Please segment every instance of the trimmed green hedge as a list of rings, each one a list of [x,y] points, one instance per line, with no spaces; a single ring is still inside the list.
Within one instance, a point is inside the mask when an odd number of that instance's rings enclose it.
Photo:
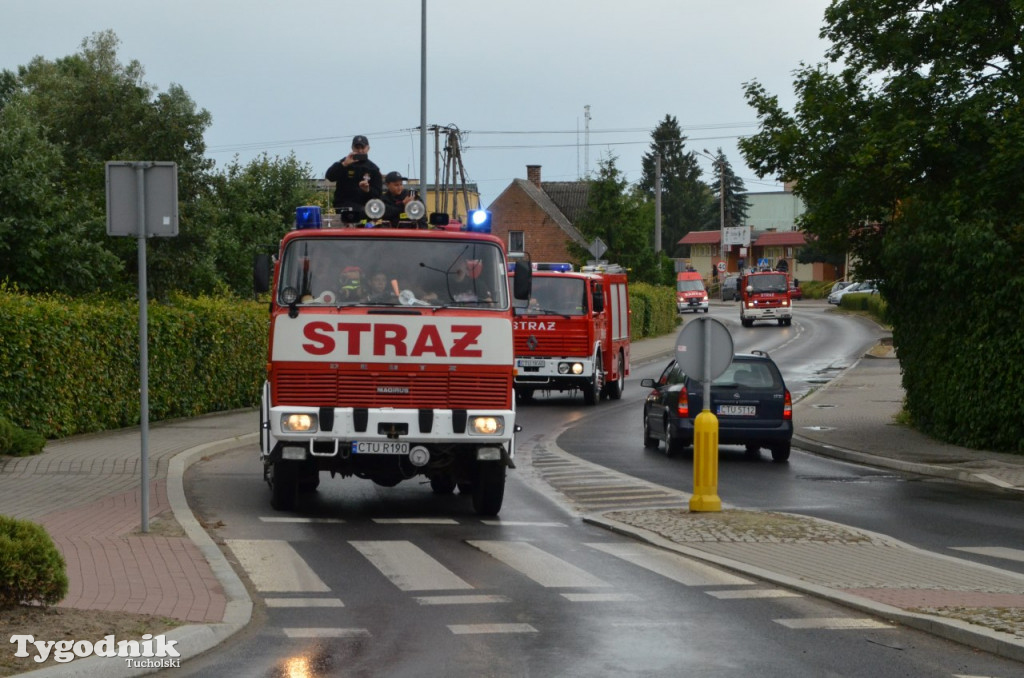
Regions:
[[[0,414],[19,426],[52,438],[135,425],[140,422],[138,305],[136,301],[70,299],[56,296],[30,296],[0,288]],[[148,306],[150,419],[155,421],[255,405],[265,373],[268,321],[267,304],[230,298],[178,298],[162,303],[151,301]]]
[[[631,327],[631,339],[636,340],[666,334],[676,328],[678,324],[675,290],[671,287],[650,285],[646,283],[633,283],[629,287],[630,306],[632,314]]]

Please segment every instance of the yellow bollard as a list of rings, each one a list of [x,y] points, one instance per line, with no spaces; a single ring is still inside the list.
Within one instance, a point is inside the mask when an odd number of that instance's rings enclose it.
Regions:
[[[717,494],[718,472],[718,419],[709,409],[704,409],[694,420],[694,491],[689,503],[689,511],[694,512],[721,512],[721,501]]]

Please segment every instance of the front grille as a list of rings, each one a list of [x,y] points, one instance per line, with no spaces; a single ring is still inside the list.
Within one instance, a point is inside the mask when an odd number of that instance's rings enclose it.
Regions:
[[[274,374],[272,399],[275,405],[375,408],[490,409],[508,409],[512,383],[511,374],[502,372],[477,373],[441,372],[349,372],[345,371],[313,372],[281,369]]]
[[[581,331],[549,332],[517,332],[514,338],[514,348],[516,356],[572,356],[577,357],[590,355],[592,348],[586,330]]]

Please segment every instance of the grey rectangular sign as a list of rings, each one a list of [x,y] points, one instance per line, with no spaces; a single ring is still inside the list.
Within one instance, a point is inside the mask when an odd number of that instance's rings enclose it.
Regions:
[[[142,193],[145,215],[144,223],[146,236],[175,237],[178,233],[177,163],[166,161],[107,161],[106,166],[107,235],[112,236],[131,236],[136,237],[140,235],[138,170],[142,170],[143,178]]]

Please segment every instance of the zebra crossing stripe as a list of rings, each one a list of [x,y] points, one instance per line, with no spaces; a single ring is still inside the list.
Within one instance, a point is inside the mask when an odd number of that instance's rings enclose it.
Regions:
[[[804,618],[802,619],[775,619],[774,621],[788,628],[802,630],[808,629],[829,630],[874,629],[883,629],[894,628],[894,626],[883,622],[868,618]]]
[[[477,624],[447,625],[452,633],[457,635],[476,634],[496,634],[519,633],[536,633],[538,630],[529,624],[521,623],[493,623],[489,624]]]
[[[363,638],[372,636],[367,629],[361,628],[284,628],[283,631],[288,638],[298,639],[309,638]]]
[[[472,540],[467,543],[512,567],[544,587],[607,587],[609,584],[577,567],[528,543],[512,541],[486,541]]]
[[[324,607],[344,607],[343,602],[337,598],[264,598],[264,603],[267,607],[276,608],[301,608]]]
[[[439,596],[433,596],[415,597],[414,600],[421,605],[447,605],[509,603],[511,599],[503,595],[441,595]]]
[[[412,524],[435,525],[459,525],[456,520],[448,518],[373,518],[373,522],[379,524]]]
[[[588,543],[587,546],[614,556],[688,586],[727,585],[750,585],[750,581],[703,563],[647,545],[622,542],[612,543]]]
[[[628,602],[640,600],[636,595],[624,593],[561,593],[563,597],[572,602]]]
[[[472,589],[473,587],[409,541],[350,541],[350,543],[402,591]]]
[[[226,543],[247,573],[257,590],[263,592],[326,592],[330,590],[286,540],[260,540],[226,539]]]
[[[801,594],[783,589],[734,589],[728,590],[707,591],[708,594],[719,599],[757,599],[772,598],[795,597],[801,597]]]

